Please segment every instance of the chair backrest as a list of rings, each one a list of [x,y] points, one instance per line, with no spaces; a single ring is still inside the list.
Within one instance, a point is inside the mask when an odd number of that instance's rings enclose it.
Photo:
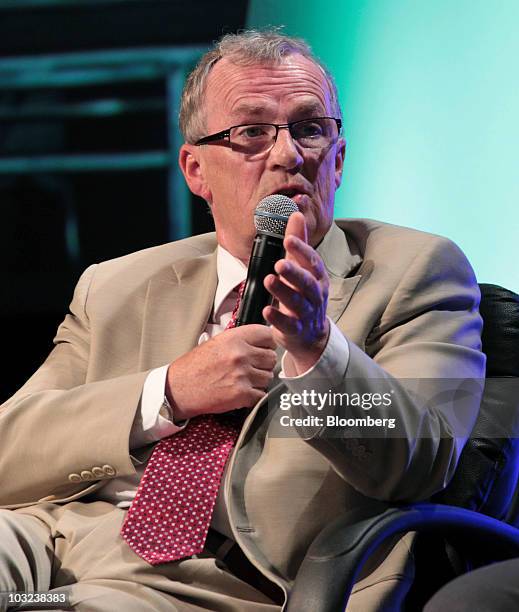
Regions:
[[[487,357],[487,366],[485,387],[480,413],[469,439],[461,455],[455,475],[447,487],[435,496],[432,501],[468,508],[507,522],[519,526],[519,294],[495,285],[480,284],[482,296],[480,310],[484,323],[482,338],[483,350]]]

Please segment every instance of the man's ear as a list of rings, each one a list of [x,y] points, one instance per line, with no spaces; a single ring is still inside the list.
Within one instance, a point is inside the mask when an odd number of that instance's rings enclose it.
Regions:
[[[344,162],[346,151],[346,142],[344,138],[340,138],[336,145],[335,164],[335,185],[336,189],[340,186],[342,179],[343,170],[344,166]]]
[[[211,203],[211,192],[206,183],[202,166],[200,162],[200,149],[194,145],[184,143],[180,148],[178,160],[180,168],[182,172],[190,190],[196,195],[200,196],[209,203]]]

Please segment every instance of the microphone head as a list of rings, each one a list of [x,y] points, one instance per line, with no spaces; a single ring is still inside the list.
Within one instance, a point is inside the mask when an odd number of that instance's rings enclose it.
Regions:
[[[267,232],[284,236],[289,216],[294,212],[299,210],[294,201],[288,197],[280,194],[273,194],[262,199],[255,209],[254,218],[255,227],[258,232]]]

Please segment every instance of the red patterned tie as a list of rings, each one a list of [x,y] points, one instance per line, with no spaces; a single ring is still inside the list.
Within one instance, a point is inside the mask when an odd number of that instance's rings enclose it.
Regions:
[[[151,456],[121,530],[121,535],[137,554],[153,565],[172,561],[191,556],[203,550],[225,465],[239,434],[242,421],[238,419],[223,419],[211,414],[197,417],[191,420],[185,429],[158,442]],[[238,286],[238,300],[226,329],[234,327],[245,282]]]

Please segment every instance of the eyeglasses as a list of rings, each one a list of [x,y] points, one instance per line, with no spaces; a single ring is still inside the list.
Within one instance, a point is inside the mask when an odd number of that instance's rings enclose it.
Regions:
[[[304,148],[311,149],[323,149],[337,142],[343,122],[338,118],[326,117],[318,117],[282,124],[259,123],[238,125],[200,139],[194,144],[198,146],[222,140],[227,140],[232,150],[254,155],[267,152],[274,146],[280,129],[288,129],[290,134],[294,141]]]

